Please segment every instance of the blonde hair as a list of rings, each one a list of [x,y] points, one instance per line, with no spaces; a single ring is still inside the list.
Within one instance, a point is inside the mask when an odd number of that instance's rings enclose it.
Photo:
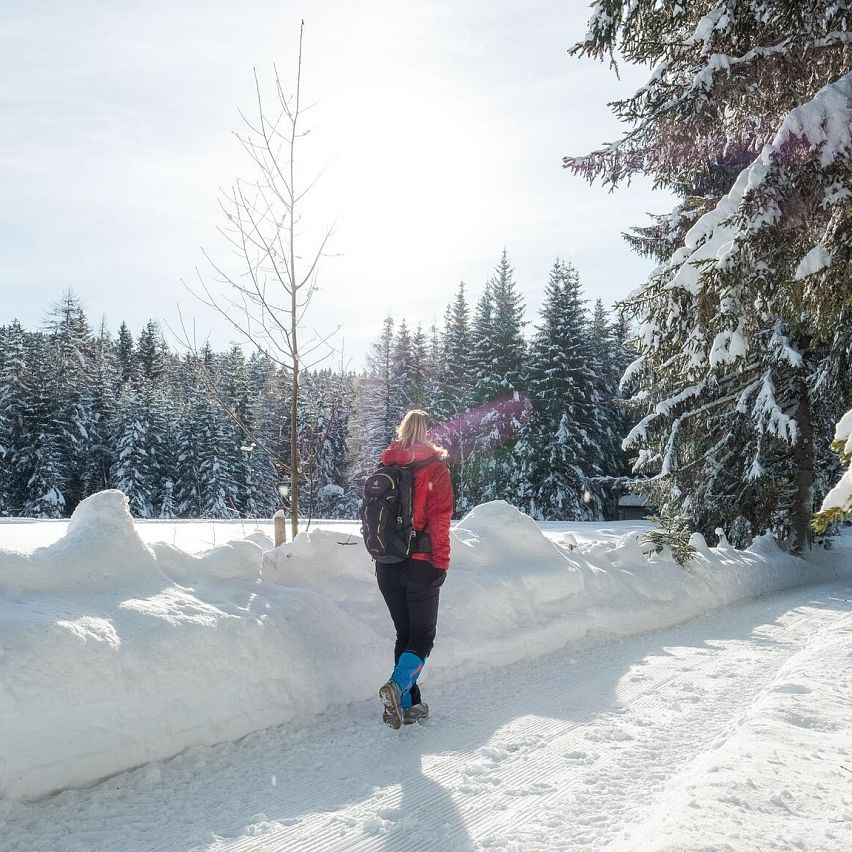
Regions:
[[[428,428],[428,415],[424,410],[416,409],[406,413],[397,428],[397,436],[404,449],[413,453],[415,446],[424,446],[437,453],[440,459],[445,460],[448,454],[444,448],[436,445],[427,438]]]
[[[405,449],[410,450],[417,445],[428,444],[427,437],[427,422],[428,416],[424,410],[415,409],[407,412],[397,428],[397,437]]]

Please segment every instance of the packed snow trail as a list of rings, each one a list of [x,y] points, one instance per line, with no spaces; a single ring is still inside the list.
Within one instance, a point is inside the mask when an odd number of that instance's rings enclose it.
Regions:
[[[216,850],[238,852],[325,850],[650,849],[852,849],[852,754],[849,749],[852,591],[848,586],[817,586],[790,591],[716,612],[681,626],[578,654],[561,652],[529,664],[509,666],[466,681],[423,684],[433,711],[429,723],[393,732],[381,724],[378,701],[347,707],[299,730],[272,729],[230,744],[192,749],[176,758],[122,774],[88,789],[67,791],[37,803],[0,802],[0,850],[52,850]],[[762,701],[779,701],[784,731],[766,727]],[[732,791],[737,786],[752,790],[752,804]]]

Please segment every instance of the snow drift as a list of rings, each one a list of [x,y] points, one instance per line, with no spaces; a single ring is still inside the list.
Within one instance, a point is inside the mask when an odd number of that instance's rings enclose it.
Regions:
[[[62,540],[27,555],[0,550],[0,798],[28,799],[95,780],[152,760],[167,758],[188,747],[235,739],[260,728],[306,719],[336,705],[369,698],[391,670],[392,626],[375,586],[372,564],[358,536],[319,528],[277,549],[259,533],[194,556],[166,543],[147,545],[139,538],[122,493],[108,490],[81,502]],[[698,537],[698,556],[687,572],[665,556],[645,555],[634,531],[614,540],[610,529],[597,540],[549,540],[531,519],[502,502],[480,505],[454,528],[452,567],[443,593],[438,644],[426,672],[443,678],[538,656],[569,644],[589,644],[677,623],[715,606],[835,575],[827,557],[820,565],[786,557],[767,538],[758,539],[749,551],[707,547]]]

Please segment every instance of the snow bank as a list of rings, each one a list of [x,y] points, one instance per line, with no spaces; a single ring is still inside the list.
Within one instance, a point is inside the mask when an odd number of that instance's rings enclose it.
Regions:
[[[137,535],[123,494],[117,490],[97,493],[80,505],[69,522],[65,536],[49,548],[38,549],[26,558],[10,558],[0,571],[0,589],[8,594],[42,591],[76,593],[95,591],[111,586],[141,590],[155,586],[165,579]]]
[[[79,506],[62,540],[28,554],[0,551],[0,797],[26,799],[95,780],[148,761],[169,757],[188,747],[235,739],[260,728],[306,719],[336,705],[370,698],[392,665],[392,628],[375,584],[373,568],[358,536],[342,530],[315,529],[276,549],[259,533],[194,556],[168,543],[147,545],[139,538],[123,494],[113,491],[94,495]],[[644,554],[635,530],[616,538],[610,528],[549,540],[531,519],[499,501],[477,507],[453,531],[453,562],[443,593],[438,643],[426,672],[445,678],[541,655],[569,644],[587,644],[673,624],[734,600],[832,576],[830,564],[810,564],[782,555],[769,539],[759,539],[747,553],[699,544],[698,558],[687,572],[665,557]]]
[[[0,551],[0,797],[29,798],[68,786],[85,784],[125,768],[174,755],[189,746],[236,739],[252,731],[291,720],[297,714],[318,714],[331,704],[346,702],[363,682],[373,682],[384,672],[377,635],[343,612],[331,600],[306,588],[285,588],[261,581],[262,547],[251,541],[236,541],[194,557],[166,543],[147,547],[138,537],[123,494],[113,491],[94,495],[80,505],[63,540],[26,556]],[[322,673],[329,653],[334,653],[339,671]]]

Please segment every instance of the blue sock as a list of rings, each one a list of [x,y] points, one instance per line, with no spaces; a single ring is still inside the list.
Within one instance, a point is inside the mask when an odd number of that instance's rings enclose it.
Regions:
[[[406,651],[400,657],[391,677],[395,681],[402,691],[403,695],[406,695],[416,681],[422,669],[425,664],[424,660],[412,653]],[[408,697],[410,703],[410,694]]]

